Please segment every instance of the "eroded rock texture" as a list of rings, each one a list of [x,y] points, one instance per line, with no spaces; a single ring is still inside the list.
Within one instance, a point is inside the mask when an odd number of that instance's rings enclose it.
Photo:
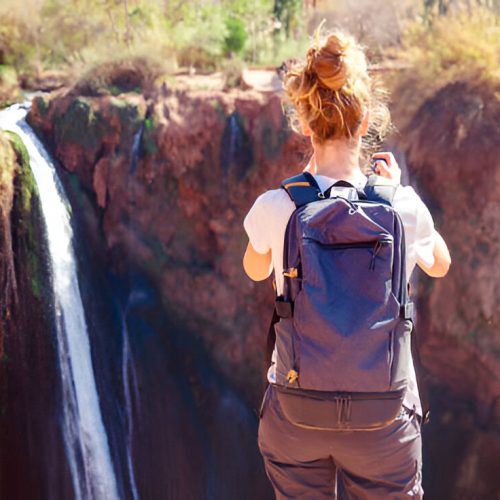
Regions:
[[[500,145],[498,141],[500,130],[500,87],[479,81],[458,82],[448,85],[423,104],[401,135],[414,182],[433,213],[437,226],[449,245],[453,263],[448,276],[441,280],[426,280],[421,284],[419,326],[423,342],[422,357],[432,383],[431,395],[434,403],[434,425],[429,426],[427,444],[431,460],[426,471],[429,475],[437,468],[446,467],[448,480],[434,483],[435,498],[495,498],[500,490],[500,480],[494,470],[500,459],[500,311],[498,304],[500,297],[500,217]]]
[[[147,103],[138,95],[91,98],[61,93],[49,102],[36,98],[30,119],[63,166],[62,174],[77,218],[82,219],[81,245],[92,258],[85,260],[84,271],[98,277],[86,295],[95,303],[107,283],[117,305],[105,324],[113,346],[101,339],[94,347],[96,363],[103,368],[107,355],[118,365],[117,336],[121,334],[117,316],[123,315],[128,331],[139,397],[134,396],[133,454],[138,487],[146,498],[153,498],[157,491],[171,491],[172,498],[203,498],[203,494],[217,498],[269,498],[271,489],[261,465],[256,442],[257,412],[264,384],[263,354],[272,304],[271,283],[254,284],[245,277],[240,263],[246,243],[242,228],[242,217],[265,185],[277,185],[284,172],[293,172],[301,156],[299,139],[286,131],[279,100],[256,93],[192,93],[165,90],[155,101]],[[120,392],[118,367],[97,369],[98,374],[107,372],[115,392]],[[196,468],[197,480],[193,481],[190,467]]]
[[[57,158],[66,169],[76,173],[84,188],[92,193],[100,211],[104,235],[115,268],[120,271],[130,259],[139,264],[161,289],[165,307],[173,312],[177,318],[201,337],[221,372],[255,403],[260,396],[259,381],[262,377],[262,354],[272,297],[270,283],[256,284],[247,279],[242,270],[241,261],[246,242],[242,227],[242,218],[255,198],[268,186],[277,186],[283,175],[295,172],[301,157],[301,140],[286,130],[279,99],[256,93],[187,93],[167,90],[145,109],[144,101],[139,97],[129,95],[119,98],[84,98],[62,94],[48,102],[37,99],[29,120],[52,147]],[[132,158],[132,147],[136,134],[141,134],[137,158]]]
[[[208,417],[213,408],[221,408],[221,399],[205,396],[199,358],[188,355],[194,338],[207,353],[211,370],[255,409],[262,391],[263,353],[272,300],[271,283],[252,283],[242,272],[241,261],[246,243],[241,221],[256,196],[301,168],[307,143],[287,129],[278,97],[251,92],[190,92],[164,88],[152,101],[133,94],[91,98],[65,93],[35,100],[30,120],[68,172],[75,194],[87,200],[79,205],[96,214],[88,217],[87,236],[90,248],[104,242],[105,261],[117,276],[124,276],[131,266],[147,277],[158,291],[159,302],[154,305],[175,323],[176,341],[169,345],[186,373],[197,373],[189,380],[194,408],[206,408],[199,415],[204,432],[214,432],[225,423]],[[424,365],[430,377],[434,419],[425,431],[425,485],[428,498],[467,498],[494,495],[500,488],[494,468],[500,457],[499,432],[499,355],[500,351],[497,265],[499,261],[498,230],[498,134],[499,114],[498,91],[478,84],[464,83],[446,87],[424,105],[398,139],[398,147],[406,152],[412,180],[433,212],[438,228],[449,242],[453,260],[451,274],[443,280],[420,279],[419,292],[419,330],[422,336]],[[171,334],[167,327],[162,331],[156,318],[156,333],[165,338]],[[144,372],[144,380],[154,384],[152,372]],[[206,477],[223,477],[208,469]],[[152,439],[142,426],[143,439]],[[147,459],[144,448],[137,456]]]

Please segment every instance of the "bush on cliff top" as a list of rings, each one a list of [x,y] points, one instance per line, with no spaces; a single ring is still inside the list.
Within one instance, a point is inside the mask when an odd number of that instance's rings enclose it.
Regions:
[[[436,19],[429,28],[423,23],[413,24],[404,36],[402,51],[422,77],[426,79],[427,83],[435,82],[439,85],[446,81],[459,79],[466,74],[478,70],[484,79],[500,80],[500,18],[485,9],[477,9],[470,12],[466,11]]]
[[[163,72],[162,67],[154,61],[144,58],[132,58],[123,60],[106,62],[97,65],[90,69],[76,84],[74,88],[75,93],[83,96],[116,95],[127,92],[148,93],[153,88],[155,81]]]
[[[409,26],[402,41],[402,47],[397,50],[396,56],[408,65],[408,69],[399,75],[392,75],[387,83],[394,88],[399,101],[405,103],[403,112],[408,118],[427,99],[447,84],[459,81],[481,80],[495,86],[500,80],[500,18],[493,14],[491,10],[481,8],[468,11],[461,11],[436,18],[430,24],[417,22]]]

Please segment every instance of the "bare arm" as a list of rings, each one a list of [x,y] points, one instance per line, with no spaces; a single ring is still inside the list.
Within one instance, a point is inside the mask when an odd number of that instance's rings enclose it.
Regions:
[[[451,262],[451,257],[449,251],[445,242],[441,235],[436,231],[434,231],[435,235],[435,243],[433,253],[435,262],[430,268],[420,261],[417,262],[418,266],[428,275],[435,278],[444,277],[448,272]]]
[[[433,253],[435,263],[430,267],[426,266],[423,262],[417,261],[418,266],[428,275],[435,278],[444,277],[448,272],[451,262],[451,258],[446,243],[440,234],[434,230],[435,243]],[[401,178],[401,171],[392,153],[388,152],[383,152],[372,155],[373,160],[382,159],[386,162],[376,162],[375,171],[378,175],[394,180],[398,184]]]
[[[269,277],[272,271],[272,253],[270,249],[266,254],[258,253],[249,242],[243,258],[243,266],[246,273],[253,281],[261,281]]]

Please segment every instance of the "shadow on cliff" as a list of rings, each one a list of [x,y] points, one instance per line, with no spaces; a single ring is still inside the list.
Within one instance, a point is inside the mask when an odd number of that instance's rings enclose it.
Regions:
[[[236,393],[213,365],[199,336],[169,313],[158,290],[137,264],[126,255],[114,256],[119,265],[109,266],[114,261],[106,252],[98,221],[99,214],[74,174],[63,173],[62,177],[75,210],[74,223],[78,241],[82,243],[77,248],[80,270],[80,279],[92,341],[92,353],[104,419],[110,438],[115,467],[120,474],[124,498],[134,498],[134,493],[145,499],[169,498],[258,499],[272,498],[270,487],[267,483],[256,443],[258,412]]]

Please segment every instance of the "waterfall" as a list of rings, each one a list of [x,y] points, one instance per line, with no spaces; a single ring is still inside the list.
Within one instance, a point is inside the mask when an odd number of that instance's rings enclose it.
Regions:
[[[124,312],[122,314],[122,375],[126,415],[126,442],[127,462],[132,498],[134,500],[138,500],[139,496],[137,488],[132,460],[133,418],[133,413],[132,396],[130,382],[132,382],[133,392],[135,401],[139,401],[139,392],[136,373],[129,342],[129,334],[127,326],[127,317],[130,306],[134,304],[134,301],[141,298],[140,294],[133,291],[127,301]]]
[[[69,204],[50,157],[25,120],[29,105],[15,105],[0,112],[0,127],[18,134],[28,150],[31,168],[38,188],[47,235],[51,266],[51,275],[55,299],[57,346],[62,384],[62,397],[63,401],[62,420],[63,436],[74,488],[75,498],[79,500],[113,500],[119,498],[117,484],[106,433],[101,413],[93,368],[87,327],[79,288],[73,242],[73,233],[70,221]]]
[[[143,122],[138,130],[134,135],[133,140],[131,154],[131,159],[132,157],[129,172],[134,174],[137,169],[139,158],[140,150],[140,146],[145,126]]]

